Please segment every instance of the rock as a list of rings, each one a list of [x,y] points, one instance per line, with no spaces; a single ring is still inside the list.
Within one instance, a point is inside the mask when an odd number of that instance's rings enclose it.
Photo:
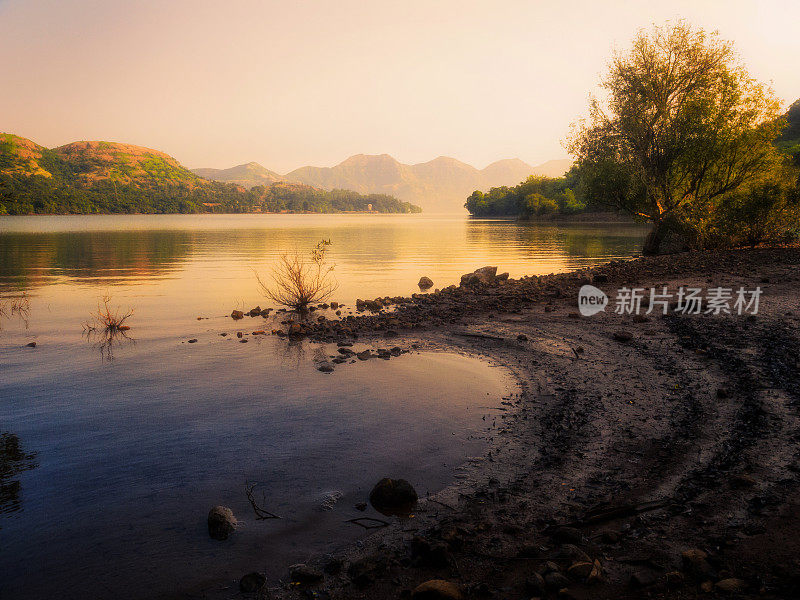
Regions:
[[[209,535],[214,539],[219,540],[225,540],[236,529],[237,521],[231,509],[223,506],[218,505],[211,508],[207,519]]]
[[[323,580],[324,576],[322,572],[312,567],[305,564],[297,564],[289,566],[290,576],[290,581],[295,583],[306,584],[310,584],[317,583]]]
[[[244,315],[243,311],[237,310],[233,310],[231,314],[231,318],[235,320],[243,319]]]
[[[434,283],[429,277],[425,276],[424,276],[422,277],[421,277],[418,283],[418,287],[421,289],[427,289],[431,288],[434,284]]]
[[[246,593],[251,593],[256,592],[262,589],[266,583],[266,577],[260,573],[253,572],[247,574],[241,578],[239,585],[240,591]]]
[[[517,340],[520,341],[526,341],[528,340],[528,336],[524,334],[520,334],[517,336]]]
[[[26,347],[35,348],[37,345],[38,344],[34,341],[27,344],[26,343]]]
[[[740,593],[745,591],[747,587],[747,583],[744,580],[736,578],[727,578],[717,582],[714,587],[719,591],[726,593]]]
[[[577,546],[573,544],[563,544],[559,550],[557,558],[568,559],[573,562],[587,562],[591,564],[592,559],[589,555]]]
[[[711,581],[705,581],[701,583],[700,588],[704,593],[709,593],[714,590],[713,589],[713,582]]]
[[[193,344],[193,343],[197,343],[198,340],[195,338],[188,340],[188,343]]]
[[[507,272],[503,272],[505,273],[498,274],[495,279],[498,282],[504,282],[508,280],[509,278],[509,273]]]
[[[440,542],[432,542],[420,536],[416,536],[412,539],[411,546],[412,556],[415,558],[417,566],[425,568],[443,568],[449,566],[450,562],[450,555],[447,544]]]
[[[590,584],[595,584],[600,583],[604,581],[604,575],[602,566],[599,560],[595,559],[593,563],[593,568],[588,577],[586,581]]]
[[[581,561],[583,562],[576,562],[569,567],[567,571],[567,576],[572,579],[583,582],[586,581],[594,568],[593,562]]]
[[[373,356],[370,350],[366,350],[356,354],[357,358],[360,360],[364,361],[369,360]]]
[[[249,311],[249,315],[252,317],[259,316],[261,315],[261,310],[260,306],[257,306]]]
[[[665,578],[666,585],[671,588],[676,588],[681,586],[684,582],[685,578],[683,574],[679,571],[673,571],[666,573]]]
[[[415,600],[463,600],[464,597],[459,587],[454,583],[443,580],[429,580],[416,587],[411,594],[411,598]]]
[[[544,578],[538,573],[534,572],[525,579],[525,591],[527,595],[540,596],[545,595],[546,589]]]
[[[289,332],[288,330],[289,335],[295,336],[302,335],[302,327],[297,323],[292,323],[289,328]]]
[[[490,284],[494,282],[496,278],[497,270],[497,266],[485,266],[474,271],[474,274],[478,276],[480,283],[485,284]]]
[[[552,591],[557,591],[570,585],[570,580],[559,572],[552,571],[546,574],[544,577],[546,588]]]
[[[339,303],[337,302],[331,302],[330,304],[330,308],[334,310],[337,310],[339,307]]]
[[[708,555],[702,550],[694,548],[695,549],[688,549],[681,554],[682,561],[687,571],[691,574],[697,577],[705,577],[712,573],[712,569],[707,560]]]
[[[398,514],[407,514],[418,500],[418,496],[412,485],[407,481],[403,479],[397,479],[383,478],[374,486],[370,494],[369,499],[373,507],[380,512],[387,515]]]
[[[239,331],[235,334],[238,336],[236,337],[241,339],[243,336],[244,335],[243,332]]]
[[[635,571],[630,575],[629,584],[631,587],[638,588],[648,587],[655,584],[657,581],[657,576],[649,569],[642,568]]]
[[[333,365],[331,364],[326,362],[319,365],[317,368],[320,372],[327,373],[331,373],[335,370]]]
[[[347,570],[347,574],[356,585],[362,586],[367,584],[374,580],[375,576],[381,573],[385,570],[386,564],[385,559],[367,556],[350,564]]]
[[[633,340],[633,336],[630,332],[623,330],[619,330],[614,332],[612,336],[615,341],[622,343],[627,343]]]

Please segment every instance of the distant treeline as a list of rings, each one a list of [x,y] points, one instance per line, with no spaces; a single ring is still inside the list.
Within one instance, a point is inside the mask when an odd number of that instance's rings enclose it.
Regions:
[[[145,171],[135,178],[131,176],[132,166],[122,161],[110,166],[98,159],[86,158],[68,161],[52,150],[40,147],[35,150],[42,154],[32,159],[23,154],[18,141],[0,138],[0,215],[42,214],[143,213],[190,213],[207,212],[230,213],[263,212],[308,212],[323,213],[372,211],[386,213],[409,213],[422,211],[419,207],[384,194],[363,195],[353,191],[337,190],[327,191],[300,184],[280,183],[246,190],[234,184],[203,180],[177,164],[156,156],[138,164]],[[103,177],[87,178],[87,174],[95,173],[99,164],[105,169]]]
[[[517,186],[511,187],[506,186],[493,188],[488,192],[475,191],[468,197],[465,206],[472,216],[487,217],[515,217],[527,219],[559,214],[571,215],[587,211],[608,211],[610,207],[592,203],[582,196],[577,171],[573,168],[564,177],[554,178],[532,176]]]
[[[328,213],[371,210],[383,213],[409,213],[422,212],[419,207],[390,196],[377,194],[363,195],[356,192],[341,190],[326,191],[304,186],[291,187],[273,186],[267,188],[258,187],[245,191],[235,185],[218,182],[211,182],[203,185],[163,184],[144,187],[137,185],[122,185],[109,180],[99,181],[88,187],[66,185],[55,177],[47,178],[41,176],[25,177],[0,174],[0,214],[82,214],[105,213],[196,213],[301,212]]]

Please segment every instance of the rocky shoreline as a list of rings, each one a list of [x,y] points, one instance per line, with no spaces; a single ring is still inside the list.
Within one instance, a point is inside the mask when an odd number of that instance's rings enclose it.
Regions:
[[[465,467],[464,476],[438,495],[420,499],[413,518],[397,519],[364,542],[313,562],[242,596],[268,598],[504,598],[687,598],[723,596],[770,598],[800,598],[800,520],[796,498],[800,482],[800,306],[800,247],[788,246],[682,254],[614,262],[576,272],[512,280],[489,273],[434,293],[359,302],[360,312],[336,319],[320,316],[297,323],[288,318],[278,334],[346,345],[355,340],[393,347],[388,358],[410,347],[455,349],[485,356],[511,370],[521,383],[521,394],[500,409],[485,457]],[[758,314],[645,314],[616,314],[613,307],[588,318],[577,312],[577,290],[590,282],[612,297],[623,287],[762,288]]]

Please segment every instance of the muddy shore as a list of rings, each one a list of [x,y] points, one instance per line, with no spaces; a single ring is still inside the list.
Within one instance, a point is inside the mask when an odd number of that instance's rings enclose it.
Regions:
[[[451,288],[410,298],[377,299],[361,306],[375,308],[338,320],[319,319],[297,325],[294,334],[318,341],[371,340],[377,345],[461,350],[483,356],[510,369],[520,381],[521,394],[486,425],[492,440],[483,458],[465,466],[461,478],[436,496],[421,499],[412,519],[397,519],[361,543],[308,563],[323,579],[301,583],[269,581],[259,593],[232,593],[230,597],[368,599],[426,597],[412,590],[431,579],[450,581],[464,598],[695,598],[699,595],[771,598],[800,598],[800,522],[797,493],[800,482],[800,269],[800,248],[794,246],[671,255],[612,262],[590,270]],[[661,308],[647,315],[615,314],[613,298],[621,287],[678,287],[762,289],[758,314],[661,314]],[[606,311],[586,318],[577,313],[577,289],[590,282],[607,292],[612,302]]]

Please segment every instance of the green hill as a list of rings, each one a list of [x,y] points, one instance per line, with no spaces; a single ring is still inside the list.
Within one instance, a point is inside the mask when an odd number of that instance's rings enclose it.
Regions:
[[[196,169],[192,169],[193,173],[205,179],[233,183],[249,189],[259,185],[269,185],[285,180],[280,175],[270,170],[255,162],[245,164],[226,169],[204,168]]]
[[[13,134],[0,134],[0,214],[181,213],[206,212],[343,212],[347,211],[418,212],[420,208],[386,195],[366,195],[338,190],[327,191],[304,185],[270,182],[247,189],[240,185],[204,179],[181,165],[176,159],[160,151],[133,145],[98,141],[81,141],[50,149]]]

